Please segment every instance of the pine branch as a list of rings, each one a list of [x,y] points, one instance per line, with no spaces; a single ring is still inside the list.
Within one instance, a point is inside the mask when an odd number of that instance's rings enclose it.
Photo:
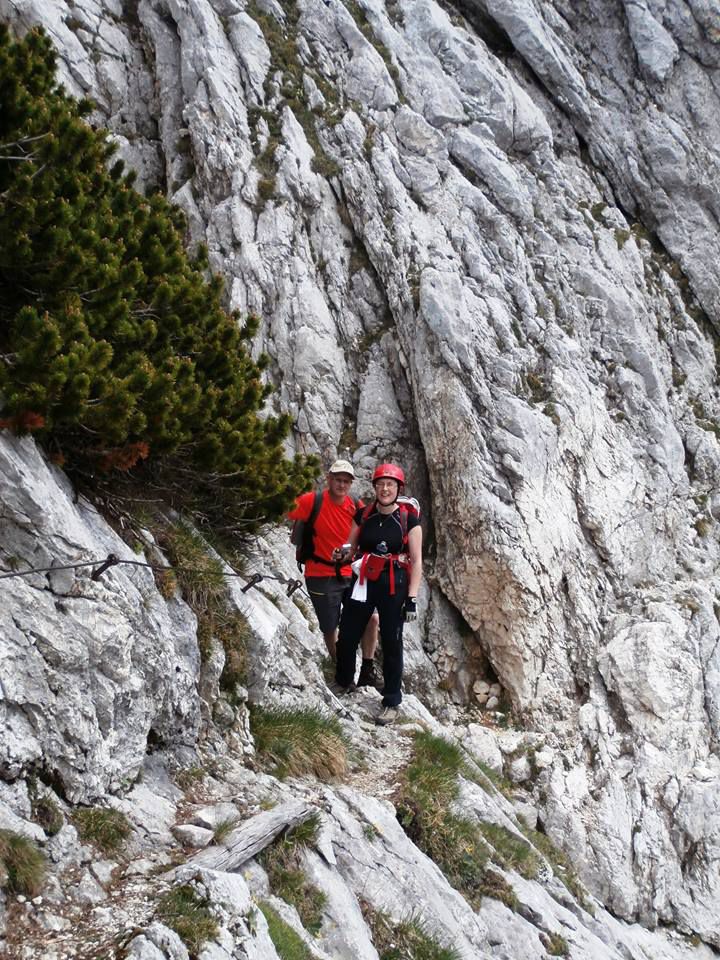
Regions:
[[[4,144],[0,144],[0,151],[11,147],[19,147],[26,143],[36,142],[45,138],[49,135],[49,131],[46,131],[35,136],[22,138],[14,141],[10,141]]]

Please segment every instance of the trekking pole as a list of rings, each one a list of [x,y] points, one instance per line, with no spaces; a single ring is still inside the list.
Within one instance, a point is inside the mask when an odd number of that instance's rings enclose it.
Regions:
[[[347,719],[354,719],[354,715],[327,686],[323,683],[322,688],[326,696],[327,701],[337,714]]]

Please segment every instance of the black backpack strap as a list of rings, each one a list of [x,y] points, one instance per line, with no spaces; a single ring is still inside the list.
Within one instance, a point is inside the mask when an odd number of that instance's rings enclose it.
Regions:
[[[313,527],[322,505],[323,493],[322,489],[315,492],[313,507],[308,522],[308,523],[312,529]]]
[[[314,546],[312,539],[314,531],[314,522],[321,508],[323,492],[318,490],[315,495],[315,499],[311,513],[306,523],[305,530],[309,539],[305,542],[308,544],[308,559],[312,559],[314,562],[328,566],[333,568],[337,579],[341,581],[344,579],[340,572],[343,565],[340,561],[327,560],[316,555],[312,549]],[[356,498],[352,498],[357,512],[360,506],[360,501]]]
[[[306,523],[305,530],[307,539],[306,541],[310,555],[314,553],[314,525],[322,505],[323,491],[320,490],[315,492],[312,510]]]
[[[304,559],[297,562],[298,569],[302,572],[306,559],[313,558],[314,550],[314,524],[322,506],[323,490],[315,491],[312,510],[306,522],[304,522],[302,538],[302,552]]]

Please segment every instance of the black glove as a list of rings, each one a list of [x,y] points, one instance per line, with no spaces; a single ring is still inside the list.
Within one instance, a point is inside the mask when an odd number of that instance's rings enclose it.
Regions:
[[[405,622],[414,622],[417,618],[417,605],[415,597],[408,597],[405,602],[404,607],[404,618]]]

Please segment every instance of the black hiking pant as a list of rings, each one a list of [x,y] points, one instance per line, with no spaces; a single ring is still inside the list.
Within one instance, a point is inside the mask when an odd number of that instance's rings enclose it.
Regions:
[[[357,649],[373,611],[377,609],[379,617],[380,641],[383,657],[383,706],[398,706],[402,701],[403,647],[402,637],[404,620],[403,606],[408,594],[408,575],[405,569],[396,564],[394,572],[395,593],[390,595],[389,570],[384,570],[376,581],[367,581],[367,596],[364,602],[347,599],[343,606],[337,643],[336,680],[339,685],[347,687],[354,681]]]

